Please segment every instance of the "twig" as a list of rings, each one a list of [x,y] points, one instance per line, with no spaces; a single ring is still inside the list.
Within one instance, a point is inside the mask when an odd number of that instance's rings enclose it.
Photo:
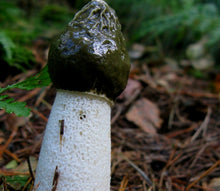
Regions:
[[[30,173],[28,172],[20,172],[14,171],[4,170],[0,169],[0,174],[4,176],[10,176],[23,175],[30,175]]]
[[[212,166],[207,170],[196,180],[187,186],[186,191],[190,191],[188,190],[195,185],[197,183],[203,178],[206,176],[214,169],[219,165],[220,165],[220,160],[218,161]]]
[[[40,181],[32,190],[32,191],[36,191],[40,184]]]
[[[201,155],[210,144],[211,143],[207,143],[207,144],[202,146],[202,147],[196,155],[194,160],[192,162],[189,168],[192,168],[196,163]]]
[[[111,121],[111,125],[113,125],[121,114],[123,110],[123,106],[119,105],[117,109],[117,110],[116,114],[112,117]]]
[[[144,179],[142,183],[143,187],[143,191],[147,191],[146,182]]]
[[[172,181],[176,183],[184,185],[188,185],[188,179],[187,181],[183,181],[174,177],[171,177]],[[196,188],[204,190],[210,191],[210,189],[203,187],[199,185],[194,185],[194,188]],[[186,191],[186,188],[183,190]]]
[[[52,109],[52,105],[45,100],[43,98],[41,101],[50,111]]]
[[[145,180],[149,186],[152,186],[153,184],[149,178],[145,173],[144,171],[143,171],[137,166],[132,162],[124,155],[121,153],[120,154],[133,168],[139,172],[139,173]]]
[[[174,99],[172,108],[168,119],[168,129],[171,129],[172,128],[172,124],[174,120],[175,113],[178,106],[179,98],[179,92],[176,97]]]
[[[7,141],[2,147],[0,151],[0,158],[1,158],[6,149],[11,142],[15,135],[16,135],[18,128],[18,126],[15,126],[10,136]]]
[[[178,184],[174,183],[172,183],[172,186],[176,188],[176,190],[180,191],[184,191],[184,188],[180,187]]]
[[[208,107],[207,115],[206,116],[204,120],[197,131],[196,132],[191,139],[191,143],[195,141],[195,140],[199,135],[202,131],[205,132],[206,132],[206,130],[208,126],[208,124],[210,120],[210,118],[212,111],[210,107]]]
[[[30,99],[40,92],[41,88],[37,88],[31,91],[27,94],[19,99],[18,100],[18,101],[23,102],[28,100],[29,99]]]
[[[119,191],[125,191],[126,188],[128,183],[128,179],[127,176],[124,176],[124,177],[120,185]]]
[[[35,179],[32,169],[30,161],[30,159],[31,158],[27,157],[28,168],[33,181],[35,180]]]
[[[196,128],[197,128],[198,124],[197,126],[197,123],[193,124],[188,128],[186,129],[179,130],[165,134],[166,136],[166,137],[170,138],[174,138],[175,137],[183,134],[186,133],[190,132]]]
[[[35,105],[36,107],[40,105],[39,104],[43,101],[43,99],[47,93],[50,88],[51,88],[52,84],[50,84],[50,85],[43,89],[41,90],[43,90],[40,94],[35,103]],[[49,109],[51,109],[50,107]]]
[[[19,163],[22,161],[17,157],[17,155],[11,152],[7,149],[5,149],[4,153],[11,157]]]
[[[41,113],[35,109],[31,107],[30,108],[31,110],[40,117],[46,122],[48,121],[47,117],[46,117]]]
[[[177,155],[173,160],[173,158],[175,154],[176,150],[174,149],[170,155],[169,159],[165,167],[163,168],[161,177],[160,178],[159,186],[161,189],[163,181],[166,169],[177,160],[183,155],[181,154]]]
[[[180,93],[180,94],[187,95],[192,97],[203,98],[208,98],[219,99],[219,95],[217,94],[208,93],[204,93],[194,92],[181,90]]]
[[[6,182],[5,177],[1,177],[0,180],[0,185],[3,184],[3,191],[7,191],[7,186]]]
[[[33,179],[31,178],[33,177],[30,177],[24,186],[21,191],[25,191],[28,186]]]

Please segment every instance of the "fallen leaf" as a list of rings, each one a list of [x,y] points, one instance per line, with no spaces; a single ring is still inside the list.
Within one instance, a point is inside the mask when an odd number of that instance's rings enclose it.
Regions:
[[[12,169],[13,169],[18,166],[18,164],[16,160],[14,160],[10,161],[7,165],[6,163],[5,167],[7,170]]]
[[[208,187],[208,189],[210,189],[212,191],[219,191],[220,189],[220,178],[215,178],[213,179],[212,179]]]
[[[15,168],[13,169],[14,171],[23,172],[28,172],[29,170],[28,164],[26,160],[24,161]],[[32,157],[32,155],[29,159],[30,161],[32,171],[35,171],[37,166],[37,161],[36,157]]]
[[[213,67],[214,63],[214,59],[209,55],[208,55],[204,57],[196,60],[192,60],[191,62],[193,67],[198,70],[203,70],[203,71],[208,69],[212,67]]]
[[[125,89],[122,93],[118,98],[118,99],[122,100],[124,99],[128,100],[135,95],[140,93],[140,92],[142,88],[142,86],[140,82],[136,80],[130,79],[128,79],[128,81],[127,85]]]
[[[126,115],[127,120],[132,122],[141,128],[141,129],[150,134],[156,134],[158,129],[161,127],[162,121],[160,117],[160,113],[159,109],[156,104],[152,102],[145,98],[143,98],[134,103],[134,104],[130,109]]]
[[[129,51],[129,57],[133,59],[137,59],[141,58],[144,54],[146,50],[145,46],[144,46],[140,44],[135,44],[131,47],[133,48]]]
[[[23,117],[19,117],[14,114],[10,114],[10,116],[9,114],[6,120],[5,119],[5,124],[7,128],[7,130],[11,130],[12,131],[16,126],[19,127],[17,126],[22,126],[26,124],[28,120],[28,118],[21,116]]]
[[[130,51],[129,52],[129,57],[132,59],[138,59],[142,58],[145,54],[149,53],[153,53],[158,52],[158,48],[155,46],[147,46],[147,47],[141,44],[133,44]]]

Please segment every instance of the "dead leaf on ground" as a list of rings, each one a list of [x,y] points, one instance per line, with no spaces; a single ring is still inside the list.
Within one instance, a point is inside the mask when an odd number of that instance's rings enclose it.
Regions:
[[[15,129],[13,128],[17,126],[22,126],[26,124],[28,120],[28,118],[21,116],[23,117],[18,117],[14,114],[10,114],[5,121],[5,126],[6,124],[7,130],[13,131],[11,130]]]
[[[156,104],[145,98],[143,98],[134,103],[134,104],[131,108],[126,115],[127,120],[128,120],[132,122],[138,126],[143,130],[148,133],[152,134],[156,134],[158,129],[161,127],[162,121],[160,117],[160,112],[158,107]]]
[[[25,161],[24,161],[14,168],[13,170],[17,172],[28,172],[29,170],[28,164],[26,159]],[[30,162],[32,171],[35,171],[37,166],[37,158],[32,156],[29,158]]]
[[[213,178],[208,186],[208,190],[209,189],[212,191],[219,191],[220,189],[220,178],[214,178],[214,180]]]
[[[122,94],[117,98],[121,100],[125,99],[128,100],[135,95],[139,93],[140,93],[140,92],[142,88],[142,86],[140,82],[136,80],[130,79],[129,77],[127,85],[125,89],[122,93]]]

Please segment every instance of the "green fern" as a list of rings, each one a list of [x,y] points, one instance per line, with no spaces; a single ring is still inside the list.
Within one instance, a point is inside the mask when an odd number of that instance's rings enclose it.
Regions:
[[[6,32],[0,31],[0,44],[2,45],[3,49],[5,52],[5,59],[11,60],[12,58],[13,53],[12,49],[16,46],[15,45],[12,41],[5,33]]]
[[[183,10],[172,13],[167,14],[163,14],[159,16],[152,19],[145,20],[141,25],[139,29],[135,31],[134,37],[135,41],[141,41],[145,43],[155,43],[156,40],[160,39],[164,47],[171,49],[176,47],[184,49],[189,43],[195,42],[199,40],[203,37],[207,37],[208,41],[209,49],[216,48],[220,41],[220,22],[219,11],[217,7],[213,4],[187,4]],[[181,46],[177,47],[179,43]]]
[[[1,55],[3,59],[4,60],[11,66],[15,67],[20,70],[24,72],[27,68],[31,68],[30,62],[34,63],[35,62],[34,59],[32,52],[27,49],[24,47],[14,43],[10,37],[9,37],[5,31],[0,31],[0,52],[3,54]]]
[[[22,102],[15,102],[14,99],[10,98],[9,99],[7,95],[1,95],[0,98],[0,108],[2,109],[6,109],[4,110],[8,113],[12,113],[12,112],[16,114],[14,115],[21,116],[28,116],[30,113],[30,109],[26,107],[26,103]]]
[[[4,88],[0,88],[0,93],[3,93],[4,91],[16,88],[27,90],[35,89],[36,88],[41,87],[48,86],[51,82],[47,69],[49,68],[45,67],[41,72],[34,76],[32,76],[21,82],[16,83],[8,86]],[[6,109],[4,110],[8,113],[12,113],[13,112],[18,116],[28,116],[30,113],[30,109],[26,107],[26,103],[22,102],[15,102],[14,99],[10,98],[9,99],[7,95],[1,95],[0,98],[0,109]]]
[[[142,24],[141,29],[141,30],[136,33],[137,37],[137,38],[141,38],[148,34],[151,39],[158,37],[158,36],[167,32],[175,31],[177,33],[176,34],[185,28],[191,29],[191,31],[197,33],[195,32],[205,33],[211,31],[211,29],[215,28],[216,24],[220,21],[220,19],[218,15],[217,10],[215,6],[208,4],[210,5],[203,5],[193,6],[192,8],[184,10],[175,14],[169,15],[165,15],[146,22]]]
[[[48,67],[47,66],[43,68],[41,72],[34,76],[32,76],[21,82],[16,83],[8,86],[4,88],[0,88],[0,93],[1,93],[7,90],[17,88],[27,90],[31,90],[35,88],[41,87],[48,86],[51,82],[48,71]]]
[[[13,24],[17,22],[19,18],[23,16],[23,13],[21,9],[19,9],[13,1],[1,0],[0,3],[0,25],[4,25],[11,26],[11,24]]]
[[[13,187],[13,190],[22,190],[22,189],[24,190],[23,188],[26,184],[29,178],[29,176],[25,175],[18,175],[14,176],[6,176],[5,178],[7,183],[11,184],[9,185]],[[25,189],[25,190],[29,190],[30,191],[30,189]],[[0,188],[1,190],[1,186]],[[10,190],[12,190],[11,188]]]

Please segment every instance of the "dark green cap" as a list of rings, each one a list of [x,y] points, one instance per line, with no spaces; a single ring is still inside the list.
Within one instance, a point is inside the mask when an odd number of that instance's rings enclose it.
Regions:
[[[116,15],[114,10],[107,5],[107,3],[101,0],[93,0],[82,8],[82,10],[78,12],[63,32],[56,37],[52,43],[50,48],[48,60],[48,67],[50,76],[56,88],[73,91],[94,92],[106,95],[109,99],[113,100],[123,91],[126,86],[130,68],[130,64],[124,38],[121,32],[121,26]]]

